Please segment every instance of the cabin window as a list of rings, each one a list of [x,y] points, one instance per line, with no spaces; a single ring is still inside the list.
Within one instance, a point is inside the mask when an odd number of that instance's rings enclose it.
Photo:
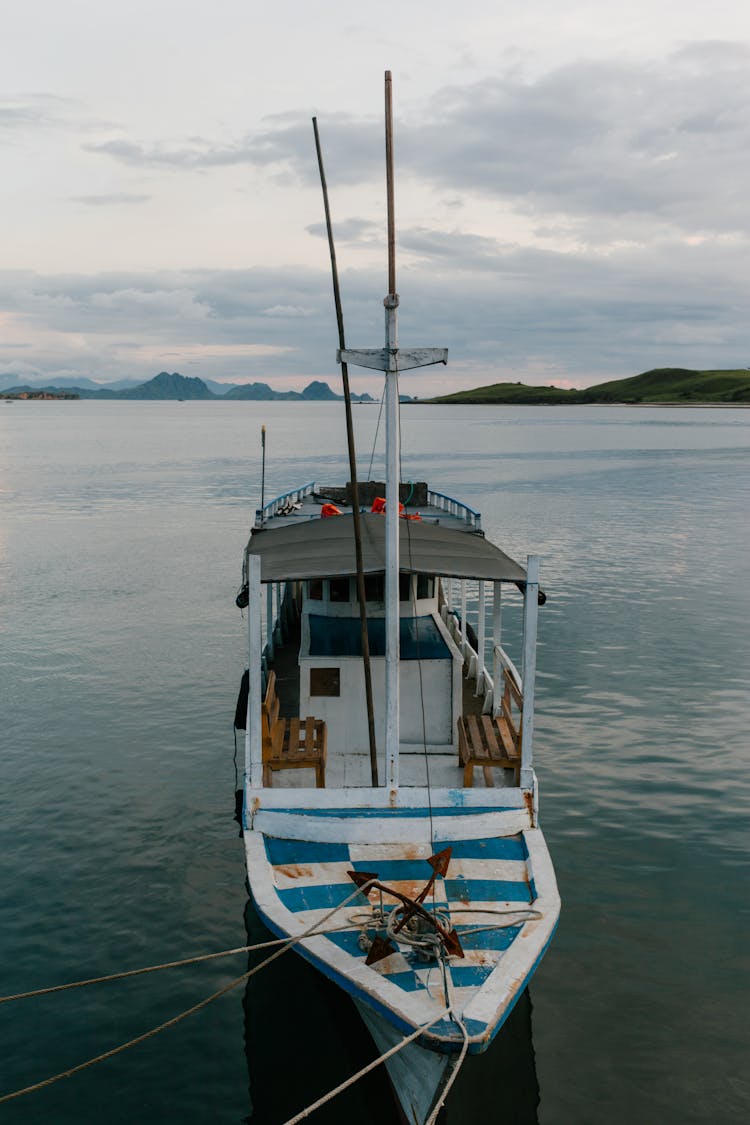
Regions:
[[[323,601],[323,583],[322,579],[311,579],[308,585],[308,595],[310,600]]]
[[[330,591],[330,602],[350,602],[350,595],[349,591],[350,585],[348,578],[332,578],[329,583]]]
[[[364,576],[365,592],[365,597],[367,602],[384,602],[384,596],[385,578],[384,574],[369,574]]]
[[[434,576],[419,574],[417,577],[417,599],[423,599],[432,598],[434,595]]]
[[[411,574],[407,573],[400,573],[399,578],[399,595],[400,601],[411,601]]]
[[[310,697],[340,697],[340,669],[335,667],[310,668]]]
[[[311,613],[308,618],[310,631],[309,656],[325,658],[361,657],[361,623],[359,618],[333,617]],[[400,617],[400,656],[402,661],[417,660],[452,659],[451,652],[431,615],[419,617]],[[383,657],[385,653],[385,619],[378,617],[368,619],[368,634],[371,657]]]

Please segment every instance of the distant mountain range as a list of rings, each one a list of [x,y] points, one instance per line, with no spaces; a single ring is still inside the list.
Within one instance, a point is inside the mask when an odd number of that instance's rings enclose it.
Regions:
[[[72,394],[82,398],[129,400],[190,400],[233,399],[267,401],[275,400],[338,401],[344,397],[335,393],[328,384],[320,381],[313,381],[301,391],[275,391],[268,384],[262,383],[229,386],[225,393],[216,393],[202,379],[186,377],[176,373],[162,372],[143,384],[124,383],[103,386],[86,379],[79,380],[61,379],[53,385],[10,385],[0,392],[0,397],[10,397],[25,393]],[[367,393],[360,395],[352,394],[352,400],[360,402],[375,402],[371,396]],[[211,387],[222,387],[226,385],[211,382]],[[3,381],[13,382],[6,376]]]
[[[651,370],[627,379],[615,380],[580,390],[567,390],[551,386],[533,386],[520,383],[499,383],[421,401],[442,404],[515,404],[559,405],[592,404],[750,404],[750,369],[698,371],[676,367]],[[277,391],[264,382],[230,386],[223,394],[210,388],[225,386],[173,373],[162,372],[143,384],[122,383],[104,386],[85,380],[60,379],[55,385],[10,386],[0,392],[0,397],[13,397],[21,394],[76,395],[81,398],[129,400],[169,400],[340,401],[344,396],[335,393],[327,383],[313,380],[301,391]],[[371,403],[377,400],[366,394],[352,396],[353,401]],[[401,402],[418,401],[402,395]]]
[[[572,405],[579,404],[737,404],[750,403],[750,370],[744,369],[699,371],[676,368],[652,369],[627,379],[611,381],[580,390],[566,390],[552,386],[531,386],[520,383],[498,383],[431,399],[431,403]]]

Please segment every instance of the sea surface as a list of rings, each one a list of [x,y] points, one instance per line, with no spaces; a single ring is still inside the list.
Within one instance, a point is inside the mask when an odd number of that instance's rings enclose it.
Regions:
[[[558,875],[563,907],[559,930],[528,991],[488,1055],[468,1062],[449,1100],[444,1122],[531,1125],[739,1123],[750,1121],[750,735],[750,411],[723,409],[408,406],[402,414],[403,472],[482,510],[486,532],[514,557],[540,552],[547,603],[541,611],[535,764],[540,779],[542,823]],[[247,627],[235,605],[242,551],[260,495],[260,426],[268,426],[266,498],[306,481],[334,482],[346,479],[344,412],[334,404],[73,401],[0,404],[0,995],[241,946],[265,936],[246,896],[242,846],[233,816],[237,769],[232,724]],[[348,1000],[289,953],[191,1018],[110,1060],[0,1107],[7,1125],[94,1123],[279,1125],[374,1054]],[[0,1006],[0,1096],[62,1072],[166,1021],[248,970],[247,954],[195,966]],[[310,1121],[386,1125],[397,1120],[388,1084],[379,1072]],[[382,479],[382,438],[376,405],[354,408],[361,475]]]

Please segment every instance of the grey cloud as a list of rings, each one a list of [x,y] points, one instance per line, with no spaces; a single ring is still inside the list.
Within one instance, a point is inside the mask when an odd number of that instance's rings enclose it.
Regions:
[[[89,206],[104,206],[137,205],[150,201],[151,195],[130,192],[114,192],[100,194],[79,196],[74,198],[74,202]]]
[[[740,237],[691,245],[671,238],[605,255],[589,249],[566,254],[424,228],[402,232],[400,335],[402,344],[449,346],[451,355],[448,373],[458,387],[512,377],[537,379],[536,368],[583,381],[631,374],[655,366],[734,367],[747,361],[747,307],[750,300],[750,245]],[[176,365],[186,374],[237,379],[281,379],[285,376],[335,378],[336,327],[327,270],[288,269],[194,270],[46,276],[0,272],[0,309],[28,322],[30,341],[38,333],[65,333],[81,351],[63,360],[80,375],[111,379],[153,375],[134,348],[124,349],[123,341],[146,345],[164,354],[196,345],[219,350]],[[382,338],[382,278],[369,271],[345,270],[341,275],[347,339],[352,347],[378,346]],[[220,355],[220,347],[252,344],[289,350],[273,355]],[[435,374],[429,369],[405,377],[404,390],[428,394]],[[34,347],[25,353],[25,363],[49,370],[61,360]],[[357,388],[375,388],[377,377],[353,370]],[[0,364],[14,361],[0,346]]]
[[[357,218],[352,218],[334,223],[334,235],[337,242],[360,243],[378,242],[382,240],[382,230],[377,224],[371,221]],[[315,223],[306,227],[307,232],[316,237],[327,238],[327,229],[324,223]]]
[[[552,216],[590,244],[609,238],[615,225],[621,238],[643,236],[648,225],[690,233],[750,230],[746,201],[750,192],[750,85],[747,81],[750,48],[735,44],[710,42],[688,45],[664,59],[640,62],[622,60],[586,61],[560,67],[529,82],[516,69],[469,86],[444,87],[430,102],[397,123],[396,152],[399,171],[425,179],[454,199],[457,191],[505,200],[544,224]],[[180,144],[145,147],[123,138],[87,147],[133,165],[195,170],[222,165],[275,166],[311,184],[318,178],[309,120],[302,113],[269,120],[264,129],[223,146],[195,138]],[[336,113],[320,122],[329,181],[344,185],[382,178],[382,123]]]

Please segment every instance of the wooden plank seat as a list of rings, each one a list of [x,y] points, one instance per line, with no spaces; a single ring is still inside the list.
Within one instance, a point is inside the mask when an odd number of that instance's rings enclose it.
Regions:
[[[469,715],[458,718],[459,759],[464,768],[464,787],[473,787],[473,771],[475,766],[482,767],[486,786],[494,787],[493,768],[514,769],[515,785],[520,784],[521,748],[520,714],[523,704],[522,695],[508,670],[504,668],[504,689],[499,712],[496,716],[484,715]],[[519,711],[518,727],[514,713],[514,707]]]
[[[269,788],[272,784],[272,773],[276,770],[304,768],[314,768],[316,775],[316,787],[325,787],[327,729],[324,721],[311,717],[282,719],[279,714],[280,707],[275,688],[276,678],[275,671],[270,671],[262,709],[262,739],[263,783]]]

